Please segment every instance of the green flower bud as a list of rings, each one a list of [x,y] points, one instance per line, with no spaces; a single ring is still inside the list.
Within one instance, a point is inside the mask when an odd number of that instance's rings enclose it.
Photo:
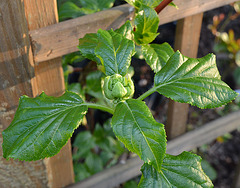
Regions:
[[[108,99],[118,101],[125,99],[126,99],[132,96],[134,92],[134,85],[129,75],[127,75],[124,77],[118,74],[113,74],[115,75],[105,77],[103,86],[103,90],[104,94]]]

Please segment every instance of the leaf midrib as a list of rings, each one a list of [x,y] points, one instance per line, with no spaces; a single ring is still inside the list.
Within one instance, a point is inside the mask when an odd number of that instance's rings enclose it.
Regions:
[[[160,170],[158,163],[158,161],[153,151],[152,150],[152,149],[149,144],[145,135],[144,134],[144,133],[141,129],[141,128],[135,118],[131,110],[131,109],[126,101],[123,103],[125,103],[133,118],[136,123],[136,124],[144,138],[146,142],[154,157],[155,158],[158,170]]]

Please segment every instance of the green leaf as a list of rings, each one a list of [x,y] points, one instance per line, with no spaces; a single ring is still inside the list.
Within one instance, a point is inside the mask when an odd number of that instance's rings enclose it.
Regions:
[[[80,8],[75,4],[72,2],[66,2],[60,6],[59,13],[59,20],[62,21],[70,18],[74,18],[84,15],[84,13],[81,8]]]
[[[91,34],[86,34],[83,38],[79,39],[79,44],[78,48],[83,56],[97,63],[99,64],[97,65],[101,65],[101,63],[99,59],[99,58],[96,57],[95,53],[95,49],[97,46],[99,41],[98,40],[98,35],[95,33],[89,33]]]
[[[87,178],[91,176],[92,175],[88,170],[86,165],[84,164],[82,164],[78,162],[79,163],[74,163],[74,170],[75,178],[75,182],[78,182]]]
[[[98,99],[102,99],[103,97],[101,85],[101,78],[103,77],[103,73],[99,71],[93,71],[95,72],[91,72],[87,75],[86,80],[86,92],[90,95]]]
[[[201,165],[203,170],[206,174],[212,181],[216,179],[217,177],[217,173],[216,171],[211,165],[208,161],[204,160],[202,160]]]
[[[138,8],[142,5],[145,5],[150,7],[153,8],[157,7],[163,0],[124,0],[136,8]],[[173,6],[177,8],[177,7],[172,1],[169,5]]]
[[[64,56],[63,61],[64,64],[69,64],[71,65],[75,63],[83,61],[85,58],[81,55],[79,51],[77,52],[75,52]]]
[[[30,98],[26,96],[22,96],[19,102],[19,106],[12,122],[8,128],[3,131],[3,156],[8,159],[11,158],[28,161],[37,160],[53,156],[58,153],[72,135],[73,131],[78,127],[87,111],[87,106],[83,102],[79,95],[66,91],[66,93],[60,97],[54,97],[48,96],[44,93],[35,98]]]
[[[130,65],[131,59],[131,58],[134,54],[135,50],[135,47],[133,41],[129,40],[121,35],[111,30],[112,31],[106,31],[99,29],[97,35],[98,33],[98,44],[95,50],[95,53],[97,56],[101,61],[104,66],[106,75],[121,74],[119,75],[125,76]]]
[[[162,162],[166,149],[166,137],[164,127],[163,125],[155,121],[150,111],[144,102],[135,99],[130,99],[123,102],[119,103],[116,107],[112,120],[112,126],[116,136],[121,142],[123,142],[127,149],[131,151],[136,153],[143,161],[154,166],[155,169],[160,170]]]
[[[157,32],[159,21],[158,15],[157,14],[155,10],[147,6],[143,5],[137,14],[135,18],[134,24],[135,24],[134,38],[135,42],[140,45],[143,44],[147,44],[151,42],[155,39],[158,34]]]
[[[89,131],[85,131],[78,133],[73,144],[73,148],[74,146],[77,150],[77,152],[73,154],[73,159],[77,161],[81,158],[82,158],[86,157],[89,152],[91,152],[91,148],[92,149],[96,146],[95,139]]]
[[[142,53],[146,61],[153,71],[156,73],[163,67],[164,67],[169,59],[174,53],[174,51],[171,46],[167,43],[162,43],[164,44],[157,44],[143,45],[142,48]]]
[[[79,4],[80,3],[82,7],[89,9],[90,9],[96,12],[111,8],[113,5],[115,0],[79,0]]]
[[[100,157],[100,156],[97,155],[93,153],[89,153],[89,154],[86,158],[85,163],[89,172],[92,174],[94,174],[99,172],[103,170],[103,162]]]
[[[151,166],[147,164],[143,165],[141,170],[143,174],[142,175],[139,185],[140,188],[146,188],[144,187],[153,188],[191,188],[195,187],[202,188],[212,188],[213,185],[210,179],[206,175],[203,171],[201,165],[201,158],[194,154],[188,152],[184,152],[177,156],[166,155],[163,161],[162,170],[158,172]]]
[[[79,94],[82,99],[86,98],[85,97],[84,90],[82,88],[80,83],[71,83],[73,84],[69,84],[67,88],[67,90],[75,93]]]
[[[133,28],[130,21],[128,19],[125,24],[123,24],[120,28],[115,30],[115,32],[122,35],[128,39],[131,40],[132,38],[132,34]]]
[[[188,103],[197,106],[201,108],[213,108],[221,106],[233,100],[238,94],[229,88],[229,86],[220,80],[220,76],[216,64],[216,60],[214,55],[210,54],[202,58],[197,59],[184,57],[177,51],[169,60],[165,66],[155,75],[154,82],[155,86],[154,87],[156,91],[176,101],[183,103]]]
[[[137,8],[138,8],[142,5],[144,5],[148,6],[152,8],[154,8],[160,4],[163,0],[124,0],[127,2]]]

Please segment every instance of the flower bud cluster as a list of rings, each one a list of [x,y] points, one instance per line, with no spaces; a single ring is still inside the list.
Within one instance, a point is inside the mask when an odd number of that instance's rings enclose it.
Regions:
[[[120,101],[128,98],[132,96],[134,92],[134,85],[129,75],[124,76],[124,77],[119,74],[115,74],[110,76],[105,77],[103,87],[103,91],[106,98],[111,100]]]

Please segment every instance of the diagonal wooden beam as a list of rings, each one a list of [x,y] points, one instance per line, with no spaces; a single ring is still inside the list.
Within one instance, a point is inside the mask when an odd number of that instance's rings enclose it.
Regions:
[[[83,37],[87,33],[96,33],[99,28],[105,29],[116,28],[125,22],[128,18],[133,16],[133,8],[129,5],[123,5],[107,10],[103,11],[93,14],[66,21],[43,28],[29,32],[32,40],[34,57],[36,63],[48,60],[65,55],[69,53],[77,51],[78,39]],[[236,0],[174,0],[173,2],[178,5],[178,9],[169,6],[161,12],[159,16],[160,20],[160,25],[170,22],[174,21],[203,12],[219,7],[226,5],[235,1]]]

